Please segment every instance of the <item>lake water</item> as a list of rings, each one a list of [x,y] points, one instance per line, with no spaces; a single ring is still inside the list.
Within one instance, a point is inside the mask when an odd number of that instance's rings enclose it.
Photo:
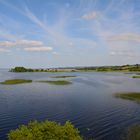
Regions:
[[[11,73],[6,70],[0,70],[0,82],[9,79],[18,78],[31,79],[35,81],[38,80],[44,80],[51,79],[51,76],[66,75],[75,75],[78,77],[72,78],[66,78],[74,83],[70,85],[50,85],[46,83],[39,83],[35,82],[26,84],[12,85],[0,85],[0,140],[6,140],[6,135],[10,129],[15,129],[21,124],[27,124],[31,120],[35,119],[41,121],[46,119],[55,121],[63,123],[67,120],[70,120],[80,131],[82,136],[84,136],[85,140],[89,140],[90,138],[94,138],[97,140],[119,140],[120,138],[121,132],[131,125],[136,123],[140,123],[140,104],[131,101],[120,99],[113,97],[113,93],[120,92],[124,92],[131,91],[140,92],[140,79],[132,79],[132,74],[116,73],[99,73],[93,72],[59,73]]]

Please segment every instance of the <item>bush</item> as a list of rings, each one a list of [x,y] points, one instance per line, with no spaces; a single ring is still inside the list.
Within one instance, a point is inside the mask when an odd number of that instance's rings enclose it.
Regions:
[[[10,71],[17,72],[26,72],[28,70],[26,68],[22,67],[16,67]]]
[[[53,122],[46,120],[45,122],[41,122],[35,121],[31,122],[27,125],[23,125],[18,128],[15,130],[11,130],[8,135],[8,140],[82,140],[82,138],[80,137],[78,129],[74,128],[74,127],[68,120],[64,125],[58,124],[60,123]]]

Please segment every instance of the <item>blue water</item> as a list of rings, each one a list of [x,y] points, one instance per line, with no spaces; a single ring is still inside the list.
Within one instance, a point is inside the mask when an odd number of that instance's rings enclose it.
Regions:
[[[66,78],[74,84],[68,85],[50,85],[46,83],[39,83],[35,82],[26,84],[12,85],[0,85],[0,140],[6,140],[9,130],[17,128],[21,124],[27,124],[31,120],[37,120],[42,121],[46,119],[55,121],[63,123],[67,120],[70,120],[80,131],[82,136],[87,140],[94,138],[97,140],[119,140],[122,133],[127,127],[131,125],[136,123],[140,123],[140,105],[134,102],[113,97],[113,93],[120,92],[131,91],[140,92],[140,79],[132,79],[132,74],[116,73],[101,73],[91,72],[59,73],[11,73],[6,70],[0,70],[0,82],[9,79],[18,78],[31,79],[35,81],[38,80],[43,80],[52,79],[51,76],[66,75],[75,75],[78,77],[72,78]]]

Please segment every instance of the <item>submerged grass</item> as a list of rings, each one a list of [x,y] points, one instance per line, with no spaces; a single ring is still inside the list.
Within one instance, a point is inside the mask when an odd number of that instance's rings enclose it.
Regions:
[[[140,103],[140,92],[132,92],[128,93],[116,93],[115,96],[116,97],[124,99],[132,100]]]
[[[72,82],[63,80],[51,81],[53,80],[48,80],[44,81],[37,81],[40,82],[56,85],[67,85],[72,84]]]
[[[65,75],[63,76],[54,76],[51,78],[70,78],[77,77],[72,75],[73,76],[66,75],[68,76]]]
[[[8,80],[4,80],[6,81],[0,83],[0,84],[9,85],[19,84],[26,83],[31,83],[32,81],[33,80],[20,79],[12,79]]]

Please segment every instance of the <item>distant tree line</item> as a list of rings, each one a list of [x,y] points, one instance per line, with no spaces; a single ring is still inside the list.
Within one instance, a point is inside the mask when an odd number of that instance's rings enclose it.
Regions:
[[[129,65],[115,66],[103,66],[89,67],[82,67],[76,69],[78,70],[85,70],[89,71],[87,70],[100,71],[140,71],[140,64],[137,64],[133,65]]]
[[[17,67],[10,69],[10,72],[57,72],[59,70],[55,69],[34,69],[22,67]]]
[[[17,67],[10,69],[10,72],[48,72],[50,70],[48,69],[34,69],[22,67]]]
[[[89,70],[94,71],[100,71],[98,72],[103,71],[131,71],[129,72],[134,71],[140,71],[140,64],[133,64],[135,65],[130,65],[114,66],[99,66],[83,67],[78,67],[80,68],[76,67],[72,69],[69,69],[69,72],[82,71],[91,71]],[[68,70],[64,68],[65,69],[58,69],[54,68],[50,69],[34,69],[22,67],[16,67],[9,70],[12,72],[63,72],[68,71]]]

